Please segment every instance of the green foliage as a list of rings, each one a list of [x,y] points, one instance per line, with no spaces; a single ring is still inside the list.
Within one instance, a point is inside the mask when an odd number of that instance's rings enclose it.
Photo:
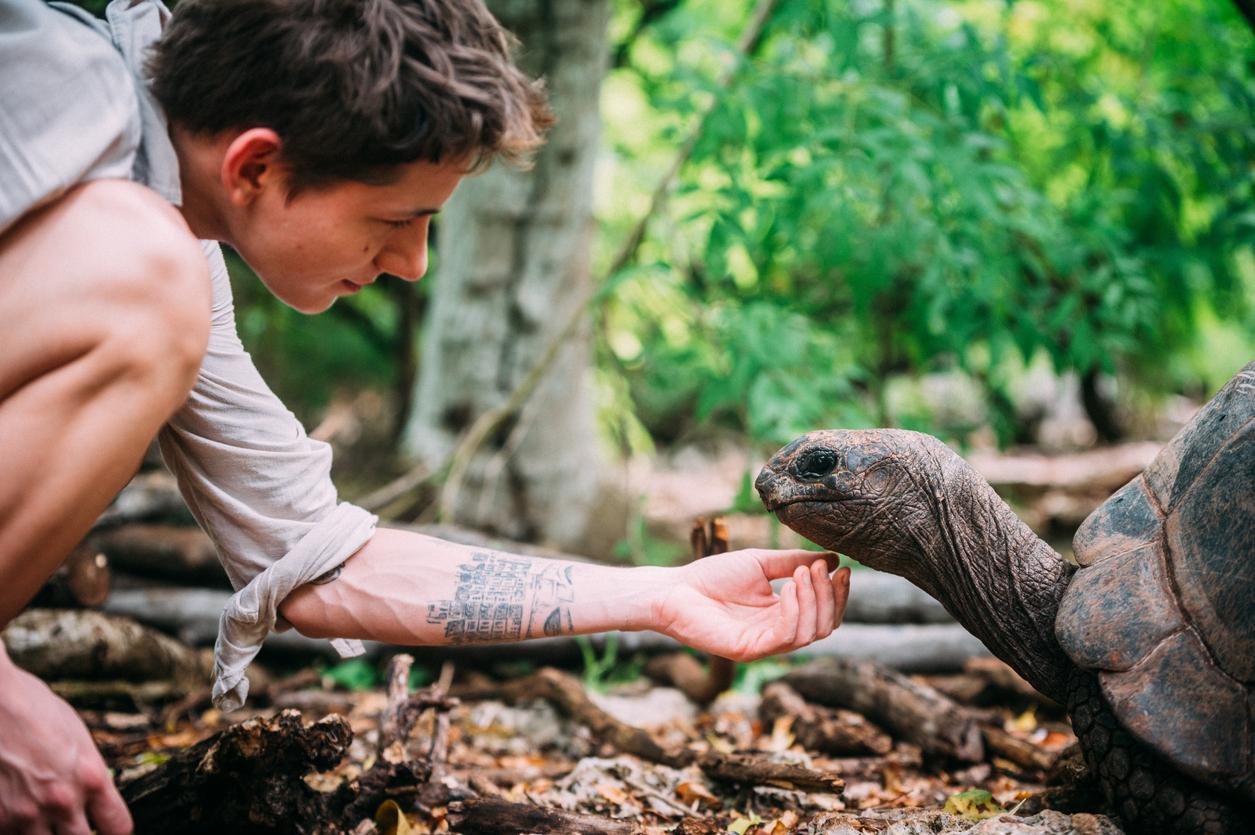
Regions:
[[[612,551],[614,557],[621,561],[635,565],[672,566],[684,560],[688,552],[684,545],[671,540],[657,537],[649,532],[643,512],[639,510],[629,519],[625,538],[615,544]]]
[[[640,653],[634,654],[632,658],[625,661],[618,659],[618,633],[611,632],[605,634],[602,654],[598,655],[589,636],[580,635],[575,637],[575,641],[580,650],[583,664],[582,681],[586,688],[593,691],[601,692],[616,684],[631,682],[636,680],[640,677],[644,662]]]
[[[262,375],[297,416],[308,422],[326,406],[337,392],[371,388],[387,390],[395,372],[396,359],[384,343],[394,337],[398,312],[390,297],[383,293],[363,293],[353,298],[342,298],[335,303],[342,309],[312,317],[294,310],[271,295],[248,266],[236,254],[226,253],[235,298],[237,326],[242,341],[252,355]]]
[[[737,665],[731,690],[744,695],[758,695],[765,685],[785,675],[798,663],[794,660],[783,657],[774,657]]]
[[[329,679],[341,688],[355,692],[369,690],[379,685],[382,680],[378,670],[373,663],[364,658],[359,657],[345,660],[321,671],[323,677]]]
[[[1167,376],[1163,356],[1188,354],[1204,325],[1250,322],[1255,179],[1249,161],[1255,138],[1255,92],[1247,59],[1250,34],[1229,4],[1022,2],[792,2],[780,3],[762,47],[719,103],[674,194],[667,222],[657,222],[642,252],[653,267],[617,289],[606,327],[634,334],[630,351],[612,337],[609,348],[628,376],[645,425],[662,435],[708,419],[729,425],[775,443],[814,426],[888,422],[883,383],[892,375],[958,367],[981,381],[1003,438],[1012,436],[1006,377],[1044,353],[1057,370],[1127,372],[1148,388],[1171,389],[1193,380],[1194,368]],[[611,82],[617,95],[634,85],[657,112],[652,125],[665,136],[706,96],[739,22],[727,4],[690,0],[632,50],[633,68]],[[622,167],[657,167],[656,150],[606,108]]]

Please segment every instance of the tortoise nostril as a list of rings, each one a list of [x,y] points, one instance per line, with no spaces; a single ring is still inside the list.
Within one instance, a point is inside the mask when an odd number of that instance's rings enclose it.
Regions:
[[[825,449],[815,449],[807,452],[800,456],[795,466],[795,471],[798,477],[809,480],[817,480],[832,473],[837,463],[837,456],[833,451]]]

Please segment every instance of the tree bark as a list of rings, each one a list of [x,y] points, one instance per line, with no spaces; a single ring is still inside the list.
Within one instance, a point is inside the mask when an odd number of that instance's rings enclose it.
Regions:
[[[498,166],[464,183],[445,208],[437,274],[423,330],[422,360],[405,447],[424,464],[436,467],[475,418],[504,402],[542,355],[551,338],[566,323],[589,286],[592,221],[592,177],[600,130],[598,97],[607,59],[608,0],[495,0],[491,11],[523,42],[519,62],[526,72],[545,77],[558,122],[529,172]],[[587,323],[565,347],[524,407],[474,454],[446,520],[516,539],[543,542],[596,555],[606,553],[621,529],[617,524],[599,524],[595,516],[613,495],[597,440],[591,385],[591,347]]]

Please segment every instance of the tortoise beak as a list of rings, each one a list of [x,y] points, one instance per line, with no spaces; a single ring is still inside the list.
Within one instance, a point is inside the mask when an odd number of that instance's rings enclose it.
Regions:
[[[760,472],[755,481],[755,488],[764,504],[769,512],[774,512],[786,503],[780,500],[780,487],[783,480],[766,465]]]

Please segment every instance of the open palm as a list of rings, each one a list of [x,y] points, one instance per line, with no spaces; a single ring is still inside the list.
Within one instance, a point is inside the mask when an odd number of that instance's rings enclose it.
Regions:
[[[842,621],[849,590],[849,569],[843,569],[830,576],[829,572],[836,566],[836,555],[799,550],[781,551],[750,549],[705,558],[680,569],[681,576],[664,597],[660,613],[661,631],[694,648],[740,662],[797,649],[831,633]],[[777,595],[773,590],[771,580],[790,578]]]

